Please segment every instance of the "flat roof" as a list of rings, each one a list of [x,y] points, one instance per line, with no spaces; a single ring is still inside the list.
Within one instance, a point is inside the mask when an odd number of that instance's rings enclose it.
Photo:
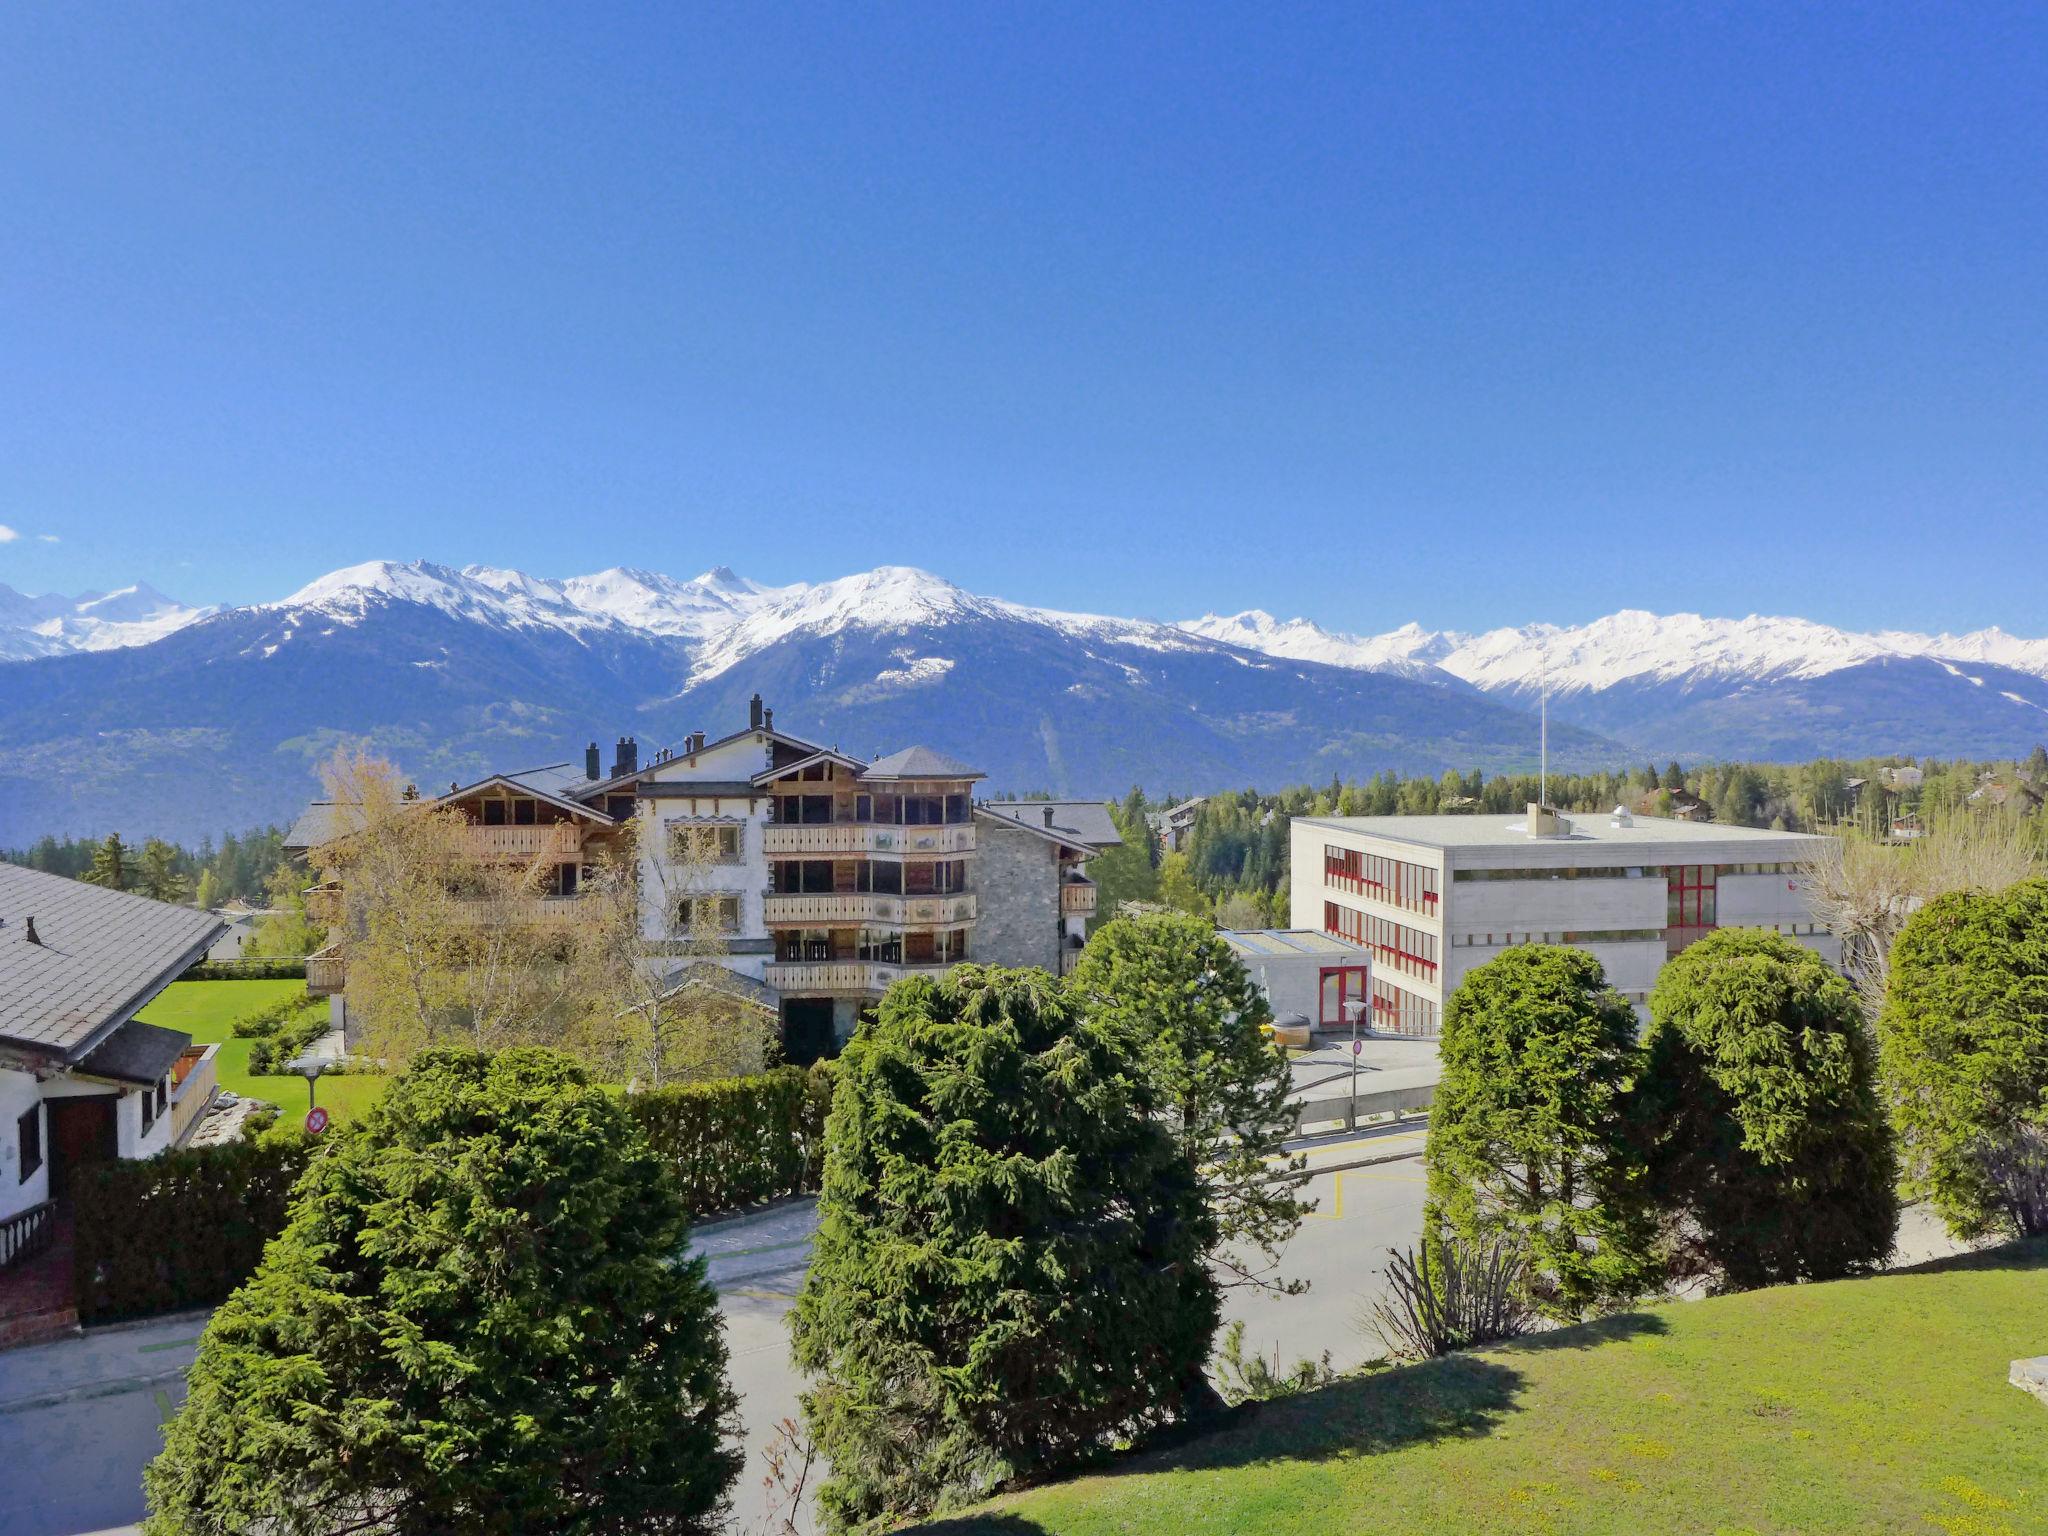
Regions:
[[[1293,954],[1354,957],[1362,953],[1357,947],[1319,931],[1307,929],[1219,931],[1219,936],[1238,954],[1260,958],[1270,958]]]
[[[1297,824],[1445,850],[1555,850],[1574,854],[1607,846],[1622,851],[1673,845],[1753,844],[1760,851],[1768,844],[1802,855],[1831,840],[1818,835],[1633,814],[1631,825],[1615,826],[1609,812],[1562,813],[1572,828],[1570,836],[1535,838],[1526,831],[1526,814],[1507,817],[1499,814],[1405,815],[1370,817],[1298,817]]]

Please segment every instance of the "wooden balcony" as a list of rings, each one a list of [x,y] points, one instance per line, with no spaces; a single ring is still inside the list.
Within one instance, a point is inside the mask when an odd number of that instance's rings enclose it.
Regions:
[[[1093,916],[1097,911],[1098,889],[1094,882],[1086,880],[1071,880],[1062,884],[1060,891],[1060,909],[1063,915]]]
[[[887,854],[939,855],[971,853],[975,847],[975,829],[971,823],[924,826],[897,826],[860,823],[834,823],[813,825],[771,824],[764,828],[764,851],[770,857]]]
[[[501,901],[463,902],[461,916],[480,924],[499,922],[524,926],[565,926],[585,920],[594,912],[595,904],[586,907],[577,897],[548,896]]]
[[[907,896],[877,893],[848,893],[840,894],[769,894],[765,899],[765,922],[769,927],[900,926],[948,926],[972,923],[976,916],[976,899],[972,894],[918,895]]]
[[[305,907],[310,922],[329,928],[339,926],[343,920],[345,895],[344,888],[340,883],[332,881],[309,888],[304,894]]]
[[[943,975],[955,962],[919,965],[853,960],[826,961],[777,963],[766,966],[764,976],[767,983],[786,995],[824,994],[837,995],[877,995],[897,981],[913,975]]]
[[[483,858],[532,860],[538,858],[572,859],[581,856],[584,839],[584,826],[577,822],[563,822],[548,825],[502,826],[472,825],[468,834],[472,848]]]
[[[306,979],[308,995],[314,997],[330,996],[343,991],[345,984],[345,961],[338,948],[330,947],[308,957],[306,963]]]

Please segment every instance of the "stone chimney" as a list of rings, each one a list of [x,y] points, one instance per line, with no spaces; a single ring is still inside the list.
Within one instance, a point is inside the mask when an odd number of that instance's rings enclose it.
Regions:
[[[750,706],[749,729],[758,730],[763,727],[763,703],[761,695],[757,692],[751,696]]]
[[[601,778],[601,755],[598,743],[594,739],[586,746],[585,761],[586,778],[593,781]]]
[[[620,747],[620,773],[630,774],[636,771],[638,766],[637,739],[631,735],[623,738]]]

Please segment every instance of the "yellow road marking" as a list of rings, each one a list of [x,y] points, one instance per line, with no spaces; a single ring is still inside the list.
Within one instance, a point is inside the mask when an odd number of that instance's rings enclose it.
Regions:
[[[1390,1182],[1427,1183],[1422,1175],[1382,1172],[1374,1168],[1341,1170],[1332,1175],[1332,1190],[1329,1210],[1317,1209],[1306,1213],[1309,1219],[1343,1220],[1343,1190],[1346,1179],[1359,1178]]]

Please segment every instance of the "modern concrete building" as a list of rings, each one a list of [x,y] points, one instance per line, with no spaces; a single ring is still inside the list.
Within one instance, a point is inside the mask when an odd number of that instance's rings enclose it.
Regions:
[[[427,803],[463,813],[487,857],[538,865],[543,878],[522,919],[538,924],[576,922],[583,871],[621,841],[620,828],[638,822],[641,934],[650,958],[672,957],[678,986],[694,968],[685,936],[715,927],[723,953],[717,961],[753,999],[778,1012],[790,1058],[807,1061],[850,1035],[862,1011],[903,975],[939,973],[963,961],[1068,970],[1096,904],[1085,861],[1119,840],[1106,805],[1068,802],[976,802],[979,770],[926,747],[911,747],[871,762],[780,731],[756,694],[746,727],[712,741],[699,732],[641,762],[636,741],[621,736],[608,773],[593,742],[582,765],[561,763],[456,785]],[[286,845],[329,876],[308,893],[308,914],[333,926],[337,941],[308,962],[309,991],[346,998],[345,894],[321,852],[352,828],[348,808],[316,801],[286,838]]]
[[[1351,1003],[1364,1001],[1370,993],[1370,956],[1361,947],[1316,929],[1222,931],[1220,935],[1264,994],[1277,1025],[1299,1020],[1313,1030],[1340,1032],[1352,1026]],[[1369,1017],[1364,1027],[1373,1028]]]
[[[1298,817],[1292,823],[1290,900],[1292,923],[1357,945],[1373,955],[1372,1020],[1380,1032],[1434,1036],[1440,1029],[1442,1004],[1467,973],[1513,943],[1546,942],[1584,947],[1602,962],[1611,984],[1641,1009],[1664,961],[1715,927],[1763,927],[1786,934],[1839,964],[1839,945],[1812,912],[1801,871],[1824,837],[1614,813],[1566,816],[1532,807],[1526,819],[1483,816]]]

